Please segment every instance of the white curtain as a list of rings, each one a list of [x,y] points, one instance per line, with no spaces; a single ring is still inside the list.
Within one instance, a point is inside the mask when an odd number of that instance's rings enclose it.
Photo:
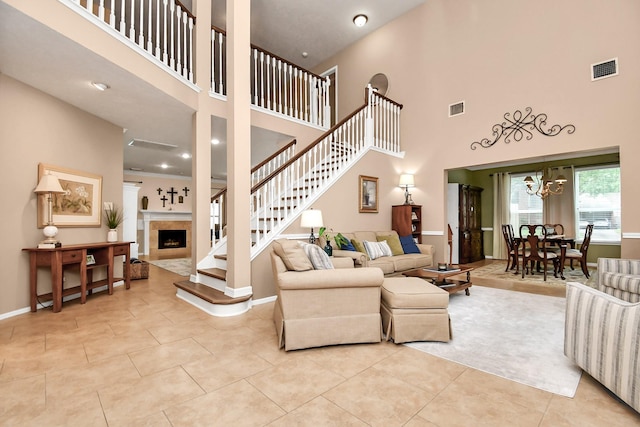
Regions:
[[[493,259],[507,259],[508,255],[505,242],[502,233],[501,225],[509,223],[510,219],[511,180],[510,174],[507,172],[493,173],[493,192],[494,196],[493,203],[493,208],[494,212],[493,219]]]
[[[565,236],[576,237],[575,220],[575,206],[574,187],[575,179],[573,166],[559,167],[552,170],[554,179],[559,175],[563,175],[568,179],[564,185],[564,189],[562,195],[549,195],[543,202],[543,212],[544,222],[548,224],[563,224]]]

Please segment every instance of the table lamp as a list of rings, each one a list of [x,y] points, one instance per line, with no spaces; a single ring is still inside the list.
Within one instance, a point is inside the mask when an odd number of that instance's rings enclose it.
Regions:
[[[311,228],[311,233],[309,239],[309,243],[314,244],[316,239],[314,235],[313,228],[318,228],[323,226],[322,212],[320,210],[308,209],[310,210],[303,211],[301,215],[301,227],[307,227]]]
[[[46,238],[37,246],[40,248],[50,248],[60,246],[60,244],[55,238],[58,231],[57,227],[53,223],[52,215],[53,195],[54,193],[58,194],[65,193],[57,177],[49,172],[47,170],[41,178],[37,186],[33,191],[37,194],[47,194],[48,210],[48,219],[47,224],[42,231]]]
[[[413,204],[410,200],[410,192],[409,194],[408,189],[409,187],[413,187],[415,186],[414,181],[414,175],[410,174],[402,174],[400,177],[399,186],[405,188],[405,200],[404,205]]]

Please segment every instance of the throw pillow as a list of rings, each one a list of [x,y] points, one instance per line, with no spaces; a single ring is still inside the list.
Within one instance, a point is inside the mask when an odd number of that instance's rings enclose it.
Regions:
[[[356,239],[352,239],[351,242],[355,248],[357,250],[355,251],[361,252],[366,254],[366,250],[363,243],[360,240]]]
[[[386,241],[390,248],[393,256],[399,255],[403,255],[405,253],[402,246],[398,236],[395,233],[390,235],[381,235],[377,236],[377,242]]]
[[[325,251],[318,245],[300,242],[305,253],[308,258],[313,266],[313,268],[317,270],[328,269],[334,269],[333,265],[329,257]]]
[[[349,242],[348,240],[347,244],[344,244],[340,246],[340,248],[341,250],[356,251],[356,249],[350,240]]]
[[[274,251],[283,261],[288,270],[293,271],[305,271],[313,269],[313,265],[305,253],[305,251],[300,247],[296,241],[285,239],[279,239],[273,242],[273,247]]]
[[[371,242],[365,240],[364,245],[367,253],[372,260],[385,256],[393,256],[390,248],[386,241],[378,242]]]
[[[416,253],[420,254],[420,251],[416,244],[411,235],[407,235],[409,236],[401,236],[399,239],[405,254]]]

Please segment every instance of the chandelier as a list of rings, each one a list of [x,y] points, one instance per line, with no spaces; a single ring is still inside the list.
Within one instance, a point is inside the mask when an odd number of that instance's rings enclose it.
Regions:
[[[563,193],[564,185],[567,181],[567,178],[563,175],[559,175],[554,179],[550,169],[536,171],[535,176],[535,181],[531,176],[527,176],[524,180],[527,187],[526,192],[530,195],[536,195],[543,199],[544,199],[550,195],[559,195]],[[555,188],[551,186],[555,184]]]

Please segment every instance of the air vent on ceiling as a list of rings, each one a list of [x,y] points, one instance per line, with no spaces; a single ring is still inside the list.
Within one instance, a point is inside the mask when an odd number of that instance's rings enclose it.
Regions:
[[[618,65],[618,58],[614,58],[609,60],[599,63],[591,65],[591,75],[592,81],[599,80],[601,79],[618,75],[619,70]]]
[[[131,146],[143,148],[159,150],[166,151],[171,151],[177,148],[177,145],[170,144],[152,141],[137,139],[132,139],[128,145]]]
[[[449,105],[449,117],[451,117],[459,115],[464,114],[465,110],[465,103],[464,101],[460,101],[460,102]]]

